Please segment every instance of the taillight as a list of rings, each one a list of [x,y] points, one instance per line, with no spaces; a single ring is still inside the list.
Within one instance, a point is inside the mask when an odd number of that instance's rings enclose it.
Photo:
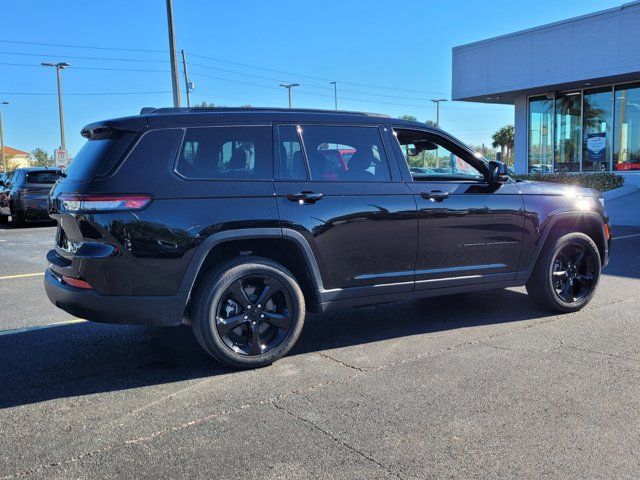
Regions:
[[[152,196],[143,194],[137,195],[121,195],[115,194],[111,195],[99,194],[60,194],[58,198],[60,209],[69,212],[92,211],[118,211],[139,210],[147,206],[152,200]]]
[[[84,289],[93,289],[93,287],[87,282],[86,281],[71,277],[62,275],[62,280],[67,284],[74,287]]]

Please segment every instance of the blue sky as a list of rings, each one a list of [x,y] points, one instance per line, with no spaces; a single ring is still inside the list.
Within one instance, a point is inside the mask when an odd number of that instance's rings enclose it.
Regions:
[[[423,120],[436,118],[431,98],[449,98],[451,86],[451,47],[619,5],[621,0],[538,0],[532,3],[509,0],[471,0],[381,2],[348,0],[300,1],[231,1],[174,0],[177,48],[186,50],[195,87],[191,101],[207,101],[222,105],[287,106],[286,91],[276,85],[289,81],[303,84],[294,91],[294,107],[333,108],[331,80],[338,80],[340,109],[383,112],[390,115],[412,114]],[[63,81],[67,146],[74,155],[84,142],[79,132],[83,125],[100,119],[135,114],[144,106],[171,106],[165,0],[110,0],[106,2],[29,0],[21,2],[2,0],[0,7],[2,24],[0,31],[0,99],[12,103],[2,107],[6,145],[29,151],[39,146],[50,152],[60,144],[54,69],[38,66],[43,61],[68,61],[73,67],[63,72]],[[492,132],[513,120],[513,107],[450,102],[441,107],[441,126],[471,144],[489,143]],[[57,45],[100,47],[92,49]],[[50,45],[40,45],[12,42],[30,42]]]

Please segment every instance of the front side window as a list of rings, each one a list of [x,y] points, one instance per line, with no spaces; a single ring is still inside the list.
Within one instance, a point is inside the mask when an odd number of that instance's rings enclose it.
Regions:
[[[231,126],[229,127],[213,127],[191,128],[187,129],[177,164],[176,170],[185,177],[195,179],[268,180],[272,179],[272,132],[271,127],[263,126]]]
[[[409,130],[396,130],[394,133],[397,139],[414,181],[434,180],[484,180],[484,175],[468,161],[471,154],[456,146],[432,134],[424,132]]]
[[[377,127],[344,126],[324,126],[306,125],[300,127],[311,177],[314,181],[372,181],[377,182],[390,181],[390,173],[380,134]]]

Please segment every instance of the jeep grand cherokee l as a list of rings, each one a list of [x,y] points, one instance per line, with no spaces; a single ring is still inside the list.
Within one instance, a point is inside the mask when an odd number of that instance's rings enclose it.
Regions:
[[[555,311],[570,312],[584,307],[593,296],[609,252],[610,232],[601,195],[588,189],[510,179],[503,163],[487,161],[444,131],[420,123],[358,113],[300,110],[218,108],[214,109],[144,109],[140,115],[90,124],[81,133],[88,140],[50,196],[49,213],[59,223],[54,249],[49,251],[45,285],[50,301],[73,315],[98,322],[168,325],[191,324],[199,342],[208,353],[227,365],[246,368],[268,365],[291,350],[302,329],[305,313],[422,297],[525,285],[533,300]],[[352,151],[346,166],[327,175],[326,149]]]

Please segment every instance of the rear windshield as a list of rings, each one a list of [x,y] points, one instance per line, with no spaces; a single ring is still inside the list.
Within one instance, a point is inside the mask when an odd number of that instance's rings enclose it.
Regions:
[[[73,159],[66,171],[66,178],[70,180],[84,180],[91,179],[98,171],[100,164],[108,155],[118,141],[116,138],[105,138],[107,139],[88,140]]]
[[[62,172],[58,171],[37,171],[33,172],[27,172],[27,183],[40,184],[54,184],[59,178]]]
[[[103,176],[111,173],[122,158],[124,154],[136,137],[136,133],[117,129],[103,128],[89,139],[80,150],[65,171],[67,180],[90,180],[97,176]]]

